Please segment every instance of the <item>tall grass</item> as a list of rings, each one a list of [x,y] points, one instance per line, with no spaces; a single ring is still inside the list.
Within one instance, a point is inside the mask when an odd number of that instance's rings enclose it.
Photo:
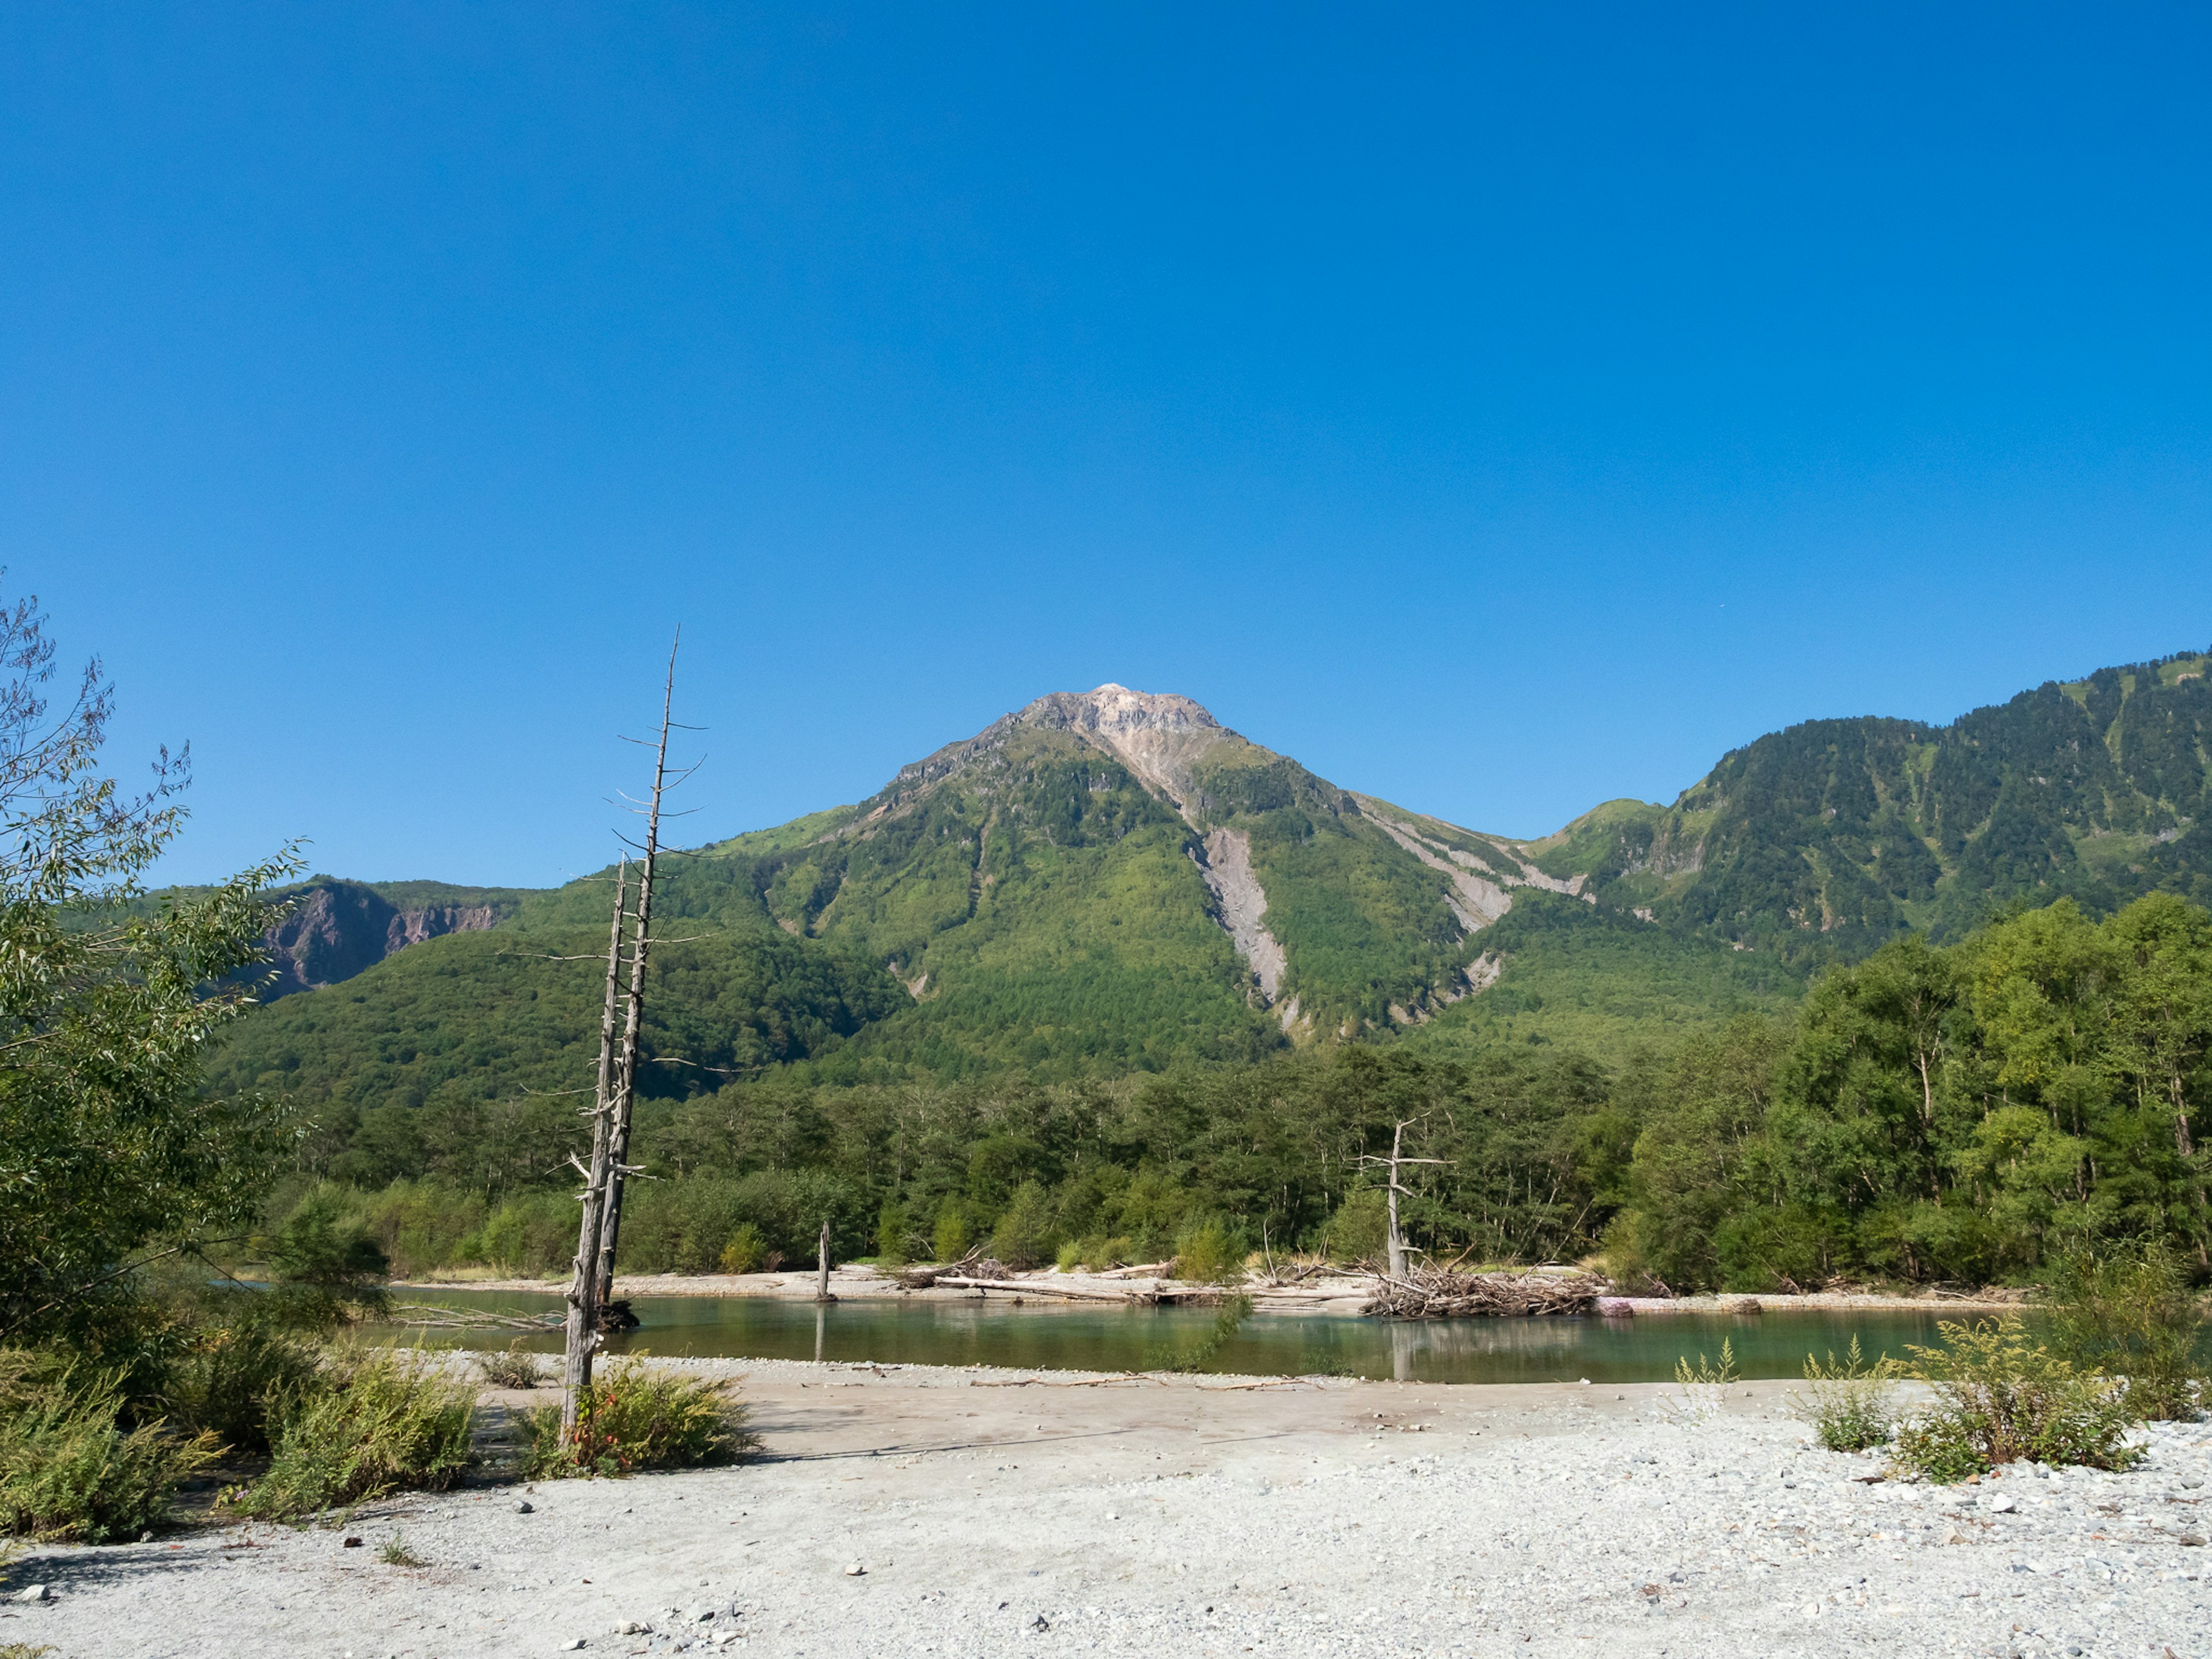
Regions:
[[[2137,1419],[2129,1408],[2124,1388],[2099,1371],[2084,1371],[2029,1339],[2021,1319],[2008,1316],[1970,1326],[1945,1321],[1939,1326],[1945,1345],[1938,1349],[1914,1346],[1915,1375],[1934,1385],[1937,1400],[1933,1408],[1902,1424],[1896,1435],[1896,1463],[1939,1483],[1949,1484],[2020,1460],[2124,1470],[2139,1462],[2143,1452],[2125,1437]]]
[[[2100,1370],[2122,1379],[2127,1409],[2139,1419],[2194,1420],[2205,1403],[2206,1376],[2196,1349],[2205,1323],[2204,1309],[2174,1251],[2155,1243],[2136,1252],[2078,1255],[2064,1259],[2051,1279],[2047,1323],[2054,1351],[2078,1369]]]
[[[0,1533],[94,1544],[135,1537],[164,1521],[179,1486],[220,1455],[220,1443],[211,1433],[181,1437],[158,1419],[126,1427],[126,1406],[116,1374],[56,1364],[39,1355],[0,1350]]]
[[[746,1427],[746,1409],[733,1395],[734,1380],[696,1378],[647,1368],[642,1355],[632,1354],[613,1361],[594,1381],[580,1405],[574,1437],[562,1438],[560,1408],[550,1406],[527,1414],[531,1441],[525,1468],[531,1478],[624,1474],[641,1470],[692,1468],[732,1463],[760,1443]]]
[[[1842,1361],[1831,1351],[1825,1364],[1808,1353],[1805,1364],[1806,1389],[1796,1400],[1800,1411],[1813,1425],[1821,1444],[1830,1451],[1859,1452],[1887,1441],[1896,1419],[1897,1379],[1904,1374],[1904,1365],[1885,1354],[1869,1363],[1855,1333]]]
[[[264,1477],[234,1502],[241,1512],[261,1518],[289,1518],[359,1502],[399,1489],[445,1490],[471,1465],[471,1387],[448,1378],[425,1355],[381,1351],[337,1357],[312,1386],[289,1397],[276,1417],[272,1463]]]

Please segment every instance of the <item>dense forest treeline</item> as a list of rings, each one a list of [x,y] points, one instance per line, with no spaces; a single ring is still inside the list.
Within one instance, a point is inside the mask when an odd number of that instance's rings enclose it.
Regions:
[[[1155,1259],[1207,1227],[1239,1249],[1371,1250],[1376,1239],[1376,1176],[1366,1164],[1404,1121],[1408,1152],[1444,1161],[1409,1176],[1408,1233],[1431,1255],[1529,1261],[1603,1256],[1620,1279],[1681,1290],[1805,1287],[1839,1275],[1931,1282],[2023,1279],[2077,1240],[2162,1237],[2208,1267],[2208,1102],[2212,1100],[2212,914],[2177,896],[2155,893],[2100,921],[2067,901],[2009,916],[1945,947],[1909,937],[1820,978],[1798,1007],[1600,1060],[1556,1045],[1498,1044],[1471,1054],[1425,1054],[1405,1043],[1275,1055],[1249,1065],[1045,1084],[1010,1073],[981,1081],[830,1086],[786,1077],[643,1103],[635,1148],[654,1180],[634,1184],[622,1241],[627,1269],[707,1271],[771,1252],[809,1261],[823,1218],[838,1255],[932,1255],[982,1241],[1005,1260]],[[515,1271],[557,1270],[571,1247],[574,1211],[562,1171],[576,1130],[573,1101],[529,1094],[495,1108],[459,1098],[325,1116],[303,1140],[284,1203],[310,1190],[361,1214],[407,1273],[474,1261]]]

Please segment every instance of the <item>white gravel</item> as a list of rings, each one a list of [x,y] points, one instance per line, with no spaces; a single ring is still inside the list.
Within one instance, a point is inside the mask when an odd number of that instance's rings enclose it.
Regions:
[[[8,1593],[44,1583],[52,1601],[0,1605],[0,1643],[52,1644],[62,1656],[437,1656],[732,1651],[748,1655],[1372,1654],[1810,1655],[1835,1653],[2202,1656],[2208,1649],[2204,1499],[2212,1496],[2212,1425],[2156,1429],[2148,1464],[2130,1474],[2013,1473],[1974,1489],[1863,1482],[1881,1463],[1812,1449],[1780,1383],[1736,1390],[1717,1416],[1683,1421],[1660,1386],[1483,1388],[1334,1382],[1260,1386],[1226,1378],[1101,1383],[1060,1374],[697,1360],[687,1370],[744,1370],[768,1453],[734,1470],[467,1491],[374,1506],[331,1528],[205,1527],[140,1546],[38,1549],[8,1573]],[[387,1565],[378,1548],[397,1537],[429,1565]]]

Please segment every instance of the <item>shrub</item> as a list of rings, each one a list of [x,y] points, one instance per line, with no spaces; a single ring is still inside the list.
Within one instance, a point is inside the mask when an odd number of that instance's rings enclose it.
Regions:
[[[449,1487],[471,1463],[471,1389],[443,1376],[427,1356],[381,1351],[342,1358],[326,1367],[314,1385],[287,1398],[276,1419],[274,1458],[266,1474],[234,1503],[246,1514],[263,1518],[290,1518],[405,1489],[439,1491]]]
[[[948,1199],[940,1208],[934,1228],[933,1242],[936,1261],[941,1263],[957,1262],[966,1255],[974,1241],[972,1230],[963,1206],[955,1199]]]
[[[747,1221],[738,1227],[722,1248],[719,1260],[720,1269],[726,1274],[742,1274],[752,1273],[760,1267],[767,1254],[765,1243],[757,1227]]]
[[[528,1413],[532,1442],[525,1468],[531,1478],[625,1474],[637,1470],[694,1468],[730,1463],[758,1446],[758,1438],[745,1428],[746,1409],[731,1395],[733,1380],[691,1377],[647,1369],[642,1356],[631,1355],[615,1361],[592,1382],[580,1407],[576,1433],[571,1441],[562,1438],[560,1408],[552,1406]]]
[[[553,1276],[571,1267],[578,1239],[578,1204],[568,1193],[527,1193],[508,1198],[493,1211],[477,1232],[455,1245],[455,1259],[479,1261],[505,1274]]]
[[[1903,1373],[1903,1364],[1884,1355],[1870,1363],[1865,1360],[1856,1334],[1841,1363],[1832,1351],[1825,1365],[1808,1353],[1803,1370],[1808,1387],[1797,1403],[1826,1449],[1841,1452],[1861,1451],[1888,1440],[1895,1419],[1896,1379]]]
[[[903,1267],[908,1263],[907,1237],[909,1224],[906,1207],[901,1202],[885,1202],[879,1214],[877,1229],[876,1262],[878,1267],[889,1270]]]
[[[317,1352],[300,1337],[259,1321],[247,1319],[199,1330],[178,1360],[172,1373],[169,1396],[177,1417],[197,1429],[212,1432],[234,1452],[261,1456],[271,1451],[271,1418],[285,1401],[317,1385],[319,1368]]]
[[[537,1354],[526,1349],[526,1337],[517,1337],[504,1352],[479,1355],[475,1363],[484,1382],[492,1387],[511,1389],[533,1389],[545,1379],[543,1363]]]
[[[1240,1296],[1225,1300],[1216,1315],[1212,1330],[1206,1338],[1188,1346],[1158,1345],[1147,1348],[1146,1362],[1146,1370],[1188,1373],[1201,1372],[1213,1359],[1223,1345],[1236,1334],[1254,1307],[1250,1297]]]
[[[1063,1243],[1057,1252],[1056,1265],[1061,1273],[1074,1273],[1083,1267],[1086,1245],[1080,1240],[1069,1240]]]
[[[1363,1188],[1349,1192],[1325,1227],[1324,1248],[1330,1260],[1343,1265],[1357,1265],[1380,1260],[1386,1254],[1388,1239],[1388,1200],[1380,1189]]]
[[[337,1197],[326,1190],[311,1194],[285,1221],[268,1252],[273,1282],[262,1317],[304,1329],[324,1329],[350,1320],[382,1315],[389,1305],[386,1283],[390,1264],[386,1250],[361,1220],[343,1214]]]
[[[1137,1258],[1134,1242],[1125,1236],[1087,1241],[1084,1246],[1083,1264],[1094,1270],[1106,1270],[1131,1265]]]
[[[2065,1259],[2051,1276],[2048,1333],[2056,1352],[2076,1368],[2123,1377],[2127,1408],[2137,1419],[2193,1420],[2199,1410],[2204,1379],[2195,1350],[2204,1323],[2203,1310],[2172,1250],[2155,1243],[2137,1253],[2115,1255],[2076,1255]]]
[[[164,1520],[178,1486],[219,1456],[221,1446],[211,1433],[180,1438],[158,1420],[126,1430],[119,1422],[125,1407],[115,1373],[86,1373],[16,1351],[0,1352],[0,1532],[88,1543],[133,1538]]]
[[[1219,1219],[1207,1219],[1184,1231],[1176,1240],[1176,1276],[1183,1280],[1208,1284],[1231,1284],[1243,1282],[1242,1249]]]
[[[1042,1185],[1034,1181],[1024,1182],[1000,1218],[989,1242],[990,1255],[1013,1268],[1031,1268],[1053,1257],[1056,1245],[1049,1203]]]
[[[1946,1485],[2023,1459],[2121,1470],[2138,1462],[2142,1453],[2124,1438],[2133,1421],[2122,1388],[2100,1372],[2080,1370],[2042,1346],[2030,1343],[2021,1319],[2010,1316],[1971,1326],[1947,1322],[1939,1326],[1946,1345],[1941,1348],[1914,1347],[1915,1375],[1935,1385],[1935,1408],[1899,1426],[1896,1463]]]

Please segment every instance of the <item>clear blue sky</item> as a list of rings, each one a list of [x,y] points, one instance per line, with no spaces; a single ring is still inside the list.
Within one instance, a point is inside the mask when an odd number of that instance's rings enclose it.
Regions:
[[[68,653],[103,654],[125,700],[116,762],[189,737],[198,760],[195,823],[162,874],[204,879],[301,835],[317,867],[360,876],[549,884],[608,854],[611,790],[635,783],[669,630],[685,629],[678,714],[713,727],[684,835],[702,841],[871,793],[898,765],[1047,690],[1118,682],[1182,693],[1334,780],[1486,829],[1536,835],[1608,796],[1670,799],[1729,747],[1796,719],[1874,712],[1942,719],[2046,679],[2212,641],[2211,14],[2200,7],[564,5],[524,4],[14,6],[0,15],[0,558],[49,605]]]

